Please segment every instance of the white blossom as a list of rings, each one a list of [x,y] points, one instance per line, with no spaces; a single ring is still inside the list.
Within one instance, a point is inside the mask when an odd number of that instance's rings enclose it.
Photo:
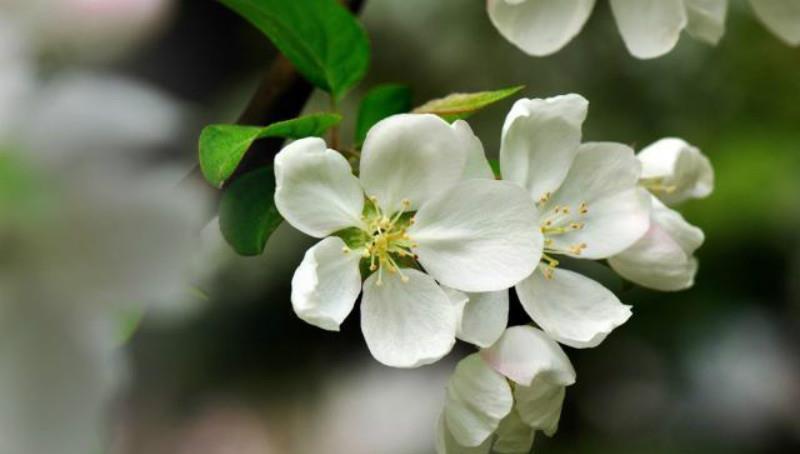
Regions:
[[[611,9],[624,42],[630,53],[638,58],[646,59],[662,56],[674,48],[684,30],[697,39],[713,44],[717,43],[724,33],[725,21],[728,5],[727,0],[610,0]],[[573,39],[581,30],[591,14],[596,0],[488,0],[487,9],[491,21],[504,37],[530,55],[543,56],[557,52]],[[750,0],[750,4],[758,18],[776,35],[788,44],[794,46],[800,45],[800,3],[793,0]]]
[[[624,145],[612,143],[581,143],[581,127],[588,111],[588,102],[579,95],[567,95],[546,99],[522,99],[515,103],[504,124],[500,154],[500,167],[503,178],[525,188],[529,196],[530,204],[538,206],[539,218],[535,227],[543,237],[544,251],[538,270],[514,287],[524,309],[541,328],[559,342],[577,348],[595,347],[614,329],[631,316],[630,308],[622,304],[613,293],[591,279],[560,267],[559,256],[595,260],[608,258],[625,250],[642,237],[649,228],[650,195],[637,185],[641,169],[632,149]]]
[[[653,196],[650,228],[644,236],[633,245],[621,253],[608,259],[608,263],[621,276],[637,284],[650,288],[663,291],[676,291],[686,289],[693,285],[698,266],[698,260],[692,255],[704,242],[704,234],[699,228],[690,224],[676,211],[664,205]]]
[[[689,199],[707,197],[713,191],[714,179],[713,169],[709,160],[699,149],[678,138],[664,138],[642,149],[636,156],[642,165],[642,172],[640,184],[649,190],[667,205],[676,205]]]
[[[358,177],[354,176],[346,159],[318,138],[301,139],[285,147],[275,158],[276,189],[275,202],[281,214],[294,228],[322,240],[307,251],[292,280],[292,305],[299,318],[324,329],[336,330],[352,309],[362,288],[361,327],[372,356],[385,364],[398,367],[414,367],[436,361],[452,349],[459,326],[460,305],[452,303],[442,285],[465,292],[486,292],[506,289],[530,274],[541,256],[541,237],[529,227],[536,221],[536,212],[523,190],[511,183],[471,177],[486,165],[481,145],[465,122],[448,123],[434,115],[394,115],[376,124],[369,132],[363,146]],[[361,263],[368,274],[362,286]]]
[[[642,238],[629,248],[608,260],[612,268],[623,277],[642,286],[663,291],[675,291],[687,289],[693,285],[698,268],[698,260],[692,255],[704,242],[704,234],[699,228],[690,224],[676,211],[664,204],[674,205],[691,198],[706,198],[713,190],[714,175],[710,161],[699,149],[678,138],[666,138],[658,141],[639,152],[637,157],[642,164],[642,176],[639,183],[653,194],[650,228]]]
[[[551,437],[557,430],[566,387],[575,382],[575,372],[569,360],[558,344],[542,331],[529,326],[515,326],[507,329],[495,345],[467,357],[459,363],[448,384],[445,405],[438,427],[437,454],[486,454],[493,452],[513,454],[530,452],[537,430]]]

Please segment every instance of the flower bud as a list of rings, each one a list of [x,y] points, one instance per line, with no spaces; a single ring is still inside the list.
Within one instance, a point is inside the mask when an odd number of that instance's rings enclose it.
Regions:
[[[692,198],[704,198],[712,192],[714,183],[714,174],[709,160],[699,149],[678,138],[666,138],[658,141],[645,148],[638,153],[637,157],[642,164],[642,173],[640,183],[647,188],[663,202],[668,205],[674,205]]]

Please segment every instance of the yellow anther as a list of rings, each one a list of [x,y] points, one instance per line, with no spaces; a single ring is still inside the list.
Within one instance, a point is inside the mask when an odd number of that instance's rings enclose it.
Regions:
[[[579,213],[583,215],[587,214],[588,212],[588,206],[586,202],[582,202],[579,207]]]
[[[587,246],[587,244],[585,243],[578,243],[580,244],[573,245],[569,247],[569,252],[570,252],[575,255],[580,255]]]
[[[342,251],[344,254],[348,254],[351,250],[346,246],[345,245],[342,249]]]
[[[552,193],[551,192],[547,192],[541,196],[538,200],[539,205],[540,204],[543,204],[549,201],[552,195]]]

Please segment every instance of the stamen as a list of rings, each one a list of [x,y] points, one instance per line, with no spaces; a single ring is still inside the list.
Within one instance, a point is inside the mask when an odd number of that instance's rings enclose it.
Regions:
[[[551,192],[547,192],[544,194],[539,198],[537,203],[541,205],[549,201],[552,195],[552,193]]]
[[[412,207],[411,200],[406,198],[402,199],[402,209],[390,216],[377,205],[377,198],[373,196],[368,198],[374,205],[374,214],[367,215],[365,231],[370,237],[365,247],[364,256],[369,258],[369,270],[378,272],[376,285],[383,285],[383,271],[393,274],[398,274],[402,282],[408,282],[409,278],[401,271],[401,267],[397,260],[407,257],[417,257],[411,250],[418,246],[411,239],[406,231],[409,225],[414,222],[412,217],[409,221],[403,221],[403,214]]]
[[[586,243],[578,243],[580,244],[576,244],[569,247],[569,252],[570,252],[575,255],[581,255],[582,251],[586,249],[587,245]]]

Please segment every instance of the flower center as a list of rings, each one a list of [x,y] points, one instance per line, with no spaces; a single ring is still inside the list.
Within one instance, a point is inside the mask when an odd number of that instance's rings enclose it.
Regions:
[[[411,250],[417,246],[407,234],[407,229],[415,223],[410,211],[411,203],[408,199],[402,199],[402,209],[391,215],[384,213],[378,204],[377,199],[373,196],[368,199],[370,203],[366,208],[362,218],[365,227],[362,228],[365,238],[361,251],[364,258],[368,260],[369,270],[378,273],[376,285],[382,285],[384,270],[389,273],[398,273],[402,282],[408,282],[409,278],[401,272],[400,262],[416,259],[416,255]]]
[[[566,205],[564,206],[558,205],[544,215],[540,228],[541,231],[544,236],[544,249],[542,260],[545,266],[543,272],[546,278],[552,279],[554,269],[559,265],[559,261],[550,254],[562,254],[569,253],[575,255],[580,255],[587,246],[586,242],[582,242],[567,246],[566,250],[555,247],[553,237],[576,231],[581,230],[585,227],[584,217],[588,214],[588,204],[583,202],[574,209]]]
[[[664,178],[658,177],[653,178],[649,178],[640,180],[640,184],[647,189],[652,192],[656,194],[660,193],[663,194],[671,194],[677,190],[677,185],[673,184],[667,184]]]

